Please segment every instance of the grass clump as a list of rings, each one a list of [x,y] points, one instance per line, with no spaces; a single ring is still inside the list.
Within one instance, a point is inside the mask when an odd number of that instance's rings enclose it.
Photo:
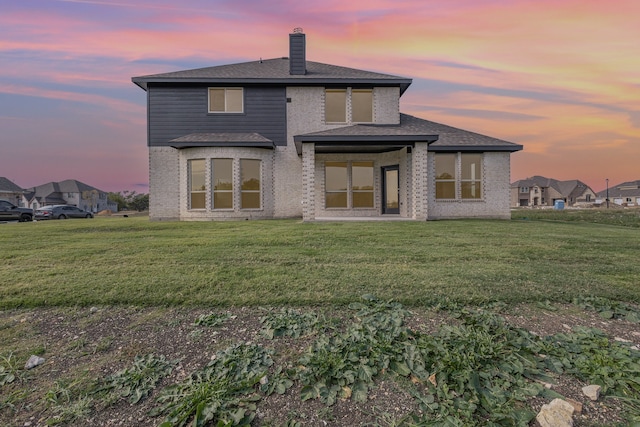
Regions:
[[[227,320],[236,318],[229,313],[209,313],[207,314],[202,314],[194,321],[194,325],[199,326],[217,327],[223,325]]]
[[[9,356],[0,356],[0,386],[14,382],[17,378],[21,378],[20,372],[17,366],[16,359],[12,352],[7,355]]]
[[[47,425],[69,424],[78,421],[82,421],[88,419],[94,408],[95,401],[92,395],[94,391],[93,384],[83,377],[75,379],[65,379],[57,380],[52,387],[45,394],[45,399],[48,409],[51,413],[50,417],[46,420]]]

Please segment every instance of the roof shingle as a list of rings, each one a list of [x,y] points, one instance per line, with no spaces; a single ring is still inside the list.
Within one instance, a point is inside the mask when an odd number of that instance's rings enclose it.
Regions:
[[[146,91],[148,83],[191,82],[213,83],[217,82],[234,83],[244,83],[251,82],[255,83],[306,84],[312,83],[325,84],[348,82],[353,82],[365,84],[393,84],[400,85],[402,92],[411,84],[412,80],[408,78],[310,61],[306,61],[307,74],[294,75],[290,74],[288,57],[209,67],[135,77],[131,80]]]

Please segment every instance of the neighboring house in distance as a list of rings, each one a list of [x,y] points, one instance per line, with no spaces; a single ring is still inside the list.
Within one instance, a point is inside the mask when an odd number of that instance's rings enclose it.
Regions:
[[[413,81],[407,78],[315,62],[306,60],[306,36],[297,28],[289,37],[289,57],[279,58],[137,77],[131,80],[147,93],[150,173],[150,220],[197,220],[301,217],[306,221],[328,218],[364,217],[399,218],[418,220],[472,217],[509,218],[510,153],[523,149],[521,145],[410,116],[399,112],[400,98]]]
[[[59,182],[51,182],[25,190],[24,198],[28,206],[34,209],[49,205],[72,205],[93,213],[108,209],[115,212],[117,211],[117,204],[109,201],[107,197],[108,193],[76,180],[66,180]]]
[[[610,202],[622,206],[640,206],[640,180],[636,180],[622,183],[609,188],[608,193]],[[605,203],[607,195],[607,189],[597,193],[597,195],[599,200]]]
[[[511,207],[532,206],[554,206],[555,200],[561,200],[568,206],[590,205],[596,202],[596,193],[586,184],[578,180],[574,180],[560,181],[552,178],[548,178],[541,176],[536,176],[526,179],[517,181],[511,184]]]
[[[9,201],[17,206],[22,207],[26,207],[23,197],[24,190],[12,181],[5,177],[0,177],[0,198],[5,199]]]

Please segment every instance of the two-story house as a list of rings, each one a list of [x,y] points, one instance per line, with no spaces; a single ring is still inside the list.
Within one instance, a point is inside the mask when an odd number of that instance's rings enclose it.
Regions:
[[[108,200],[108,193],[100,190],[94,187],[79,181],[70,179],[58,182],[51,182],[25,190],[24,197],[27,205],[34,209],[49,205],[71,205],[76,206],[84,210],[95,213],[105,210],[117,211],[117,204]]]
[[[532,206],[553,206],[557,200],[561,200],[569,206],[580,206],[591,205],[596,202],[596,193],[586,184],[579,180],[568,180],[562,181],[537,175],[532,177],[517,181],[511,184],[511,204],[513,207]]]
[[[306,61],[306,35],[297,28],[289,37],[289,57],[136,77],[131,80],[147,92],[150,184],[150,220],[199,220],[302,217],[306,221],[328,218],[367,217],[412,219],[417,220],[470,217],[509,218],[510,153],[523,149],[520,145],[403,114],[399,110],[400,99],[413,81],[408,78]]]

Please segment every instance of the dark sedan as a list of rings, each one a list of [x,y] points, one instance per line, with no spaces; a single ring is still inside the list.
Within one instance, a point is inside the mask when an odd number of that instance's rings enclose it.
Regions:
[[[51,206],[46,206],[35,210],[35,220],[48,219],[58,219],[81,218],[93,218],[93,214],[74,206],[66,205],[55,205]]]

